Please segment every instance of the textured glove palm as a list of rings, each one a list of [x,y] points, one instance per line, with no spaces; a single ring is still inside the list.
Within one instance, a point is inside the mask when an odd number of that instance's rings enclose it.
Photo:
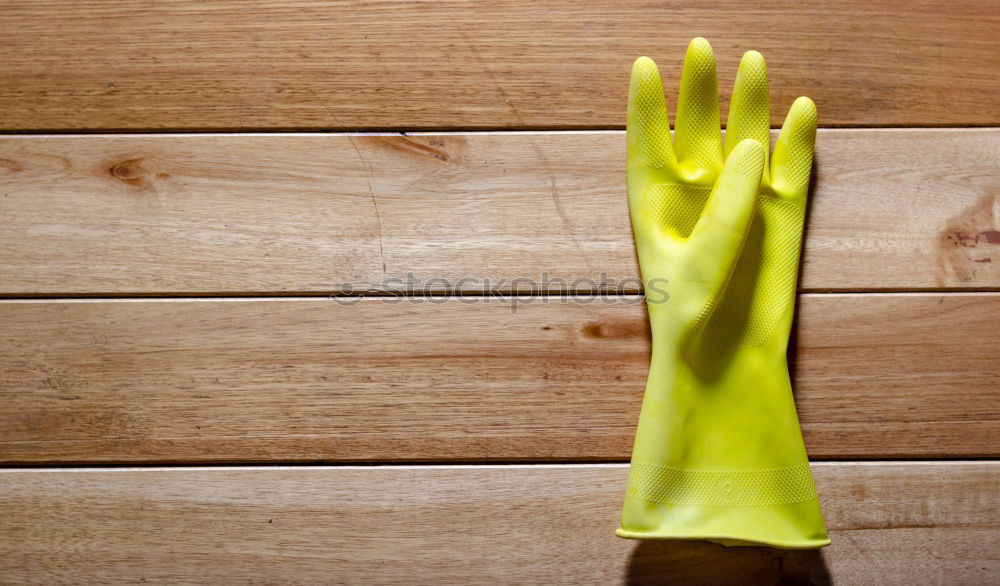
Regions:
[[[724,145],[721,139],[715,61],[709,42],[699,38],[689,44],[682,75],[673,142],[657,65],[644,56],[634,63],[630,87],[627,128],[627,162],[629,206],[643,279],[647,284],[647,304],[653,337],[653,356],[634,447],[619,537],[705,539],[728,545],[766,545],[795,548],[819,547],[829,543],[805,452],[792,395],[786,355],[794,305],[799,253],[816,129],[816,108],[807,97],[796,100],[787,116],[772,157],[768,157],[770,113],[766,67],[760,53],[746,52],[739,67]]]

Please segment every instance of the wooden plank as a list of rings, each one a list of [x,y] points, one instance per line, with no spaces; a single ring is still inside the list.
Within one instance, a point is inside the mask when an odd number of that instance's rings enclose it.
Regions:
[[[593,583],[774,584],[779,583],[990,584],[1000,572],[1000,462],[872,463],[816,463],[813,468],[833,545],[820,551],[790,551],[750,547],[729,548],[701,542],[635,542],[614,537],[627,474],[625,465],[278,468],[0,470],[0,532],[0,570],[12,583],[151,583],[510,584]]]
[[[11,296],[100,294],[325,293],[398,288],[411,275],[416,289],[440,290],[466,277],[465,288],[509,290],[512,279],[561,280],[591,291],[602,278],[636,292],[638,272],[624,194],[623,139],[620,133],[529,133],[398,136],[288,135],[266,136],[10,136],[0,138],[3,228],[0,232],[0,294]],[[817,174],[807,234],[802,283],[805,290],[1000,288],[1000,129],[958,130],[861,130],[820,132]]]
[[[864,0],[824,0],[791,6],[783,2],[746,3],[736,0],[648,2],[499,0],[492,2],[309,2],[239,1],[50,0],[45,2],[6,2],[0,20],[5,42],[0,47],[0,128],[13,130],[64,129],[165,129],[582,128],[622,126],[629,65],[636,56],[648,54],[660,60],[674,89],[687,42],[698,33],[715,43],[722,87],[727,96],[740,56],[747,49],[760,49],[768,59],[778,123],[796,95],[811,95],[819,105],[824,125],[996,125],[1000,120],[997,38],[1000,20],[993,0],[964,0],[946,3],[916,0],[894,4],[891,10]]]
[[[316,299],[23,302],[0,302],[4,349],[0,361],[0,461],[7,463],[196,462],[628,460],[651,350],[642,298],[626,296],[564,303],[557,298],[517,304],[481,298],[433,302],[426,297],[388,302],[370,298],[351,305]],[[1000,326],[1000,294],[807,295],[801,298],[794,369],[797,402],[808,449],[814,458],[1000,456],[1000,363],[990,342]]]

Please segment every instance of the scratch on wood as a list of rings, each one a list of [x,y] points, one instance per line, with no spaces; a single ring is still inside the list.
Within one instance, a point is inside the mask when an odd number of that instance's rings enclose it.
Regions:
[[[535,153],[545,168],[548,174],[552,199],[563,226],[581,257],[590,270],[590,263],[580,244],[567,214],[561,202],[553,169],[547,158],[532,137],[530,143]],[[517,123],[522,127],[527,126],[523,118],[513,102],[509,98],[501,84],[497,81],[495,76],[489,69],[485,61],[479,53],[474,44],[470,42],[464,31],[459,31],[466,45],[484,73],[496,86],[498,92],[510,110]]]
[[[376,217],[377,227],[377,233],[383,278],[387,275],[387,265],[384,251],[382,222],[379,208],[371,181],[372,171],[372,167],[362,154],[360,149],[352,136],[346,135],[349,141],[362,165],[364,171],[367,184]],[[337,117],[311,86],[307,86],[308,91],[310,92],[316,101],[327,113],[332,118],[334,122],[339,124]]]
[[[555,175],[549,162],[540,148],[531,138],[531,145],[534,151],[539,158],[546,169],[548,174],[552,199],[558,214],[564,227],[578,252],[589,267],[589,261],[580,244],[559,196]]]
[[[880,565],[873,557],[867,549],[863,546],[846,531],[840,531],[837,535],[838,537],[842,537],[847,540],[863,560],[869,563],[872,569],[880,569]]]
[[[347,138],[354,149],[363,167],[371,199],[376,216],[377,226],[377,233],[380,257],[382,262],[382,269],[383,277],[385,277],[387,272],[387,266],[384,252],[382,223],[379,209],[371,181],[372,167],[362,154],[353,137],[349,136]]]

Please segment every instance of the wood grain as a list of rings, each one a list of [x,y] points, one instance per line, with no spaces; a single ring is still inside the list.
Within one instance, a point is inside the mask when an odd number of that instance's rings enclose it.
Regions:
[[[5,2],[0,18],[4,41],[0,46],[0,128],[12,130],[203,129],[575,128],[622,127],[629,65],[640,54],[658,59],[673,90],[687,41],[699,34],[715,43],[723,93],[727,96],[740,56],[747,49],[761,50],[768,60],[777,123],[797,95],[810,95],[820,106],[823,125],[996,125],[1000,120],[997,32],[1000,27],[995,1],[965,0],[945,3],[922,0],[895,3],[891,10],[864,0],[827,0],[797,4],[724,0],[701,2],[534,2],[523,0],[419,2],[242,1],[51,0]]]
[[[603,279],[636,292],[638,272],[624,194],[623,139],[620,133],[531,133],[363,136],[280,135],[264,136],[0,136],[3,227],[0,239],[0,294],[11,296],[100,294],[104,295],[314,293],[397,289],[411,276],[415,289],[511,290],[512,279],[561,280],[590,291]],[[1000,288],[1000,129],[966,130],[861,130],[820,132],[817,171],[806,240],[802,282],[804,290]]]
[[[562,303],[559,299],[509,302],[482,299],[355,300],[354,306],[316,299],[23,302],[0,302],[4,349],[0,359],[0,461],[7,463],[202,462],[628,460],[650,353],[646,315],[639,296]],[[964,294],[811,294],[801,298],[794,369],[797,404],[810,456],[824,458],[1000,456],[1000,366],[992,340],[1000,325],[1000,294]]]
[[[903,463],[815,463],[813,469],[833,545],[820,551],[786,551],[764,548],[728,548],[700,542],[634,542],[614,537],[626,476],[626,465],[437,467],[0,470],[0,532],[0,571],[11,583],[174,583],[481,584],[646,584],[775,584],[780,583],[987,584],[1000,572],[999,462]]]

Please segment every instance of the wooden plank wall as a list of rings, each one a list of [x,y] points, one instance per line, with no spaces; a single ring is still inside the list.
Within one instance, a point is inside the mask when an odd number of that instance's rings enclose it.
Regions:
[[[7,409],[0,411],[0,460],[23,463],[341,461],[628,460],[648,364],[650,344],[641,296],[623,296],[612,301],[562,303],[558,298],[484,302],[363,299],[356,303],[310,298],[209,300],[197,299],[146,300],[12,301],[0,304],[0,320],[7,324],[5,356],[0,357],[0,380]],[[817,457],[997,457],[1000,453],[996,432],[1000,422],[1000,363],[989,341],[1000,328],[1000,295],[992,293],[810,294],[801,298],[794,368],[796,397],[810,454]]]
[[[820,551],[787,551],[764,548],[728,548],[701,542],[639,543],[612,537],[627,473],[626,464],[566,465],[202,468],[143,468],[1,471],[0,505],[18,515],[5,514],[0,521],[10,539],[0,540],[6,580],[63,582],[208,583],[532,583],[620,583],[991,584],[999,571],[996,500],[998,462],[925,462],[815,463],[813,469],[834,544]]]
[[[988,0],[900,2],[889,8],[868,2],[529,2],[525,0],[420,2],[48,0],[4,3],[0,13],[0,493],[0,583],[643,583],[986,584],[1000,573],[1000,199],[999,10]],[[724,102],[742,51],[758,48],[768,60],[776,125],[797,94],[815,99],[821,119],[791,363],[799,413],[833,544],[819,553],[724,547],[703,543],[635,543],[613,537],[650,348],[624,194],[622,131],[629,64],[640,53],[657,58],[673,105],[684,44],[698,34],[715,46]],[[527,293],[519,279],[545,280],[541,295]]]
[[[6,228],[0,236],[7,259],[0,267],[0,295],[314,294],[385,289],[408,279],[428,290],[442,290],[441,278],[454,285],[464,278],[479,280],[462,289],[481,289],[485,280],[560,279],[585,290],[605,279],[637,293],[638,268],[622,188],[624,141],[621,132],[531,133],[473,133],[373,136],[302,134],[34,136],[0,136],[0,159],[6,165],[4,207]],[[1000,261],[991,262],[1000,242],[996,229],[996,170],[1000,164],[1000,130],[990,129],[821,130],[816,182],[811,201],[801,286],[808,291],[989,289],[1000,282]]]
[[[147,0],[43,0],[6,3],[0,21],[6,37],[0,49],[0,128],[22,130],[175,130],[318,129],[591,128],[622,127],[627,72],[634,56],[649,54],[676,74],[689,39],[700,34],[713,42],[718,54],[721,87],[730,88],[741,54],[751,46],[767,56],[777,123],[797,95],[809,95],[822,105],[822,119],[827,126],[992,126],[1000,115],[995,83],[997,67],[996,32],[1000,25],[994,0],[906,1],[887,7],[863,0],[822,0],[794,5],[772,1],[748,4],[739,0],[593,2],[513,0],[418,2],[228,0],[157,2]]]

